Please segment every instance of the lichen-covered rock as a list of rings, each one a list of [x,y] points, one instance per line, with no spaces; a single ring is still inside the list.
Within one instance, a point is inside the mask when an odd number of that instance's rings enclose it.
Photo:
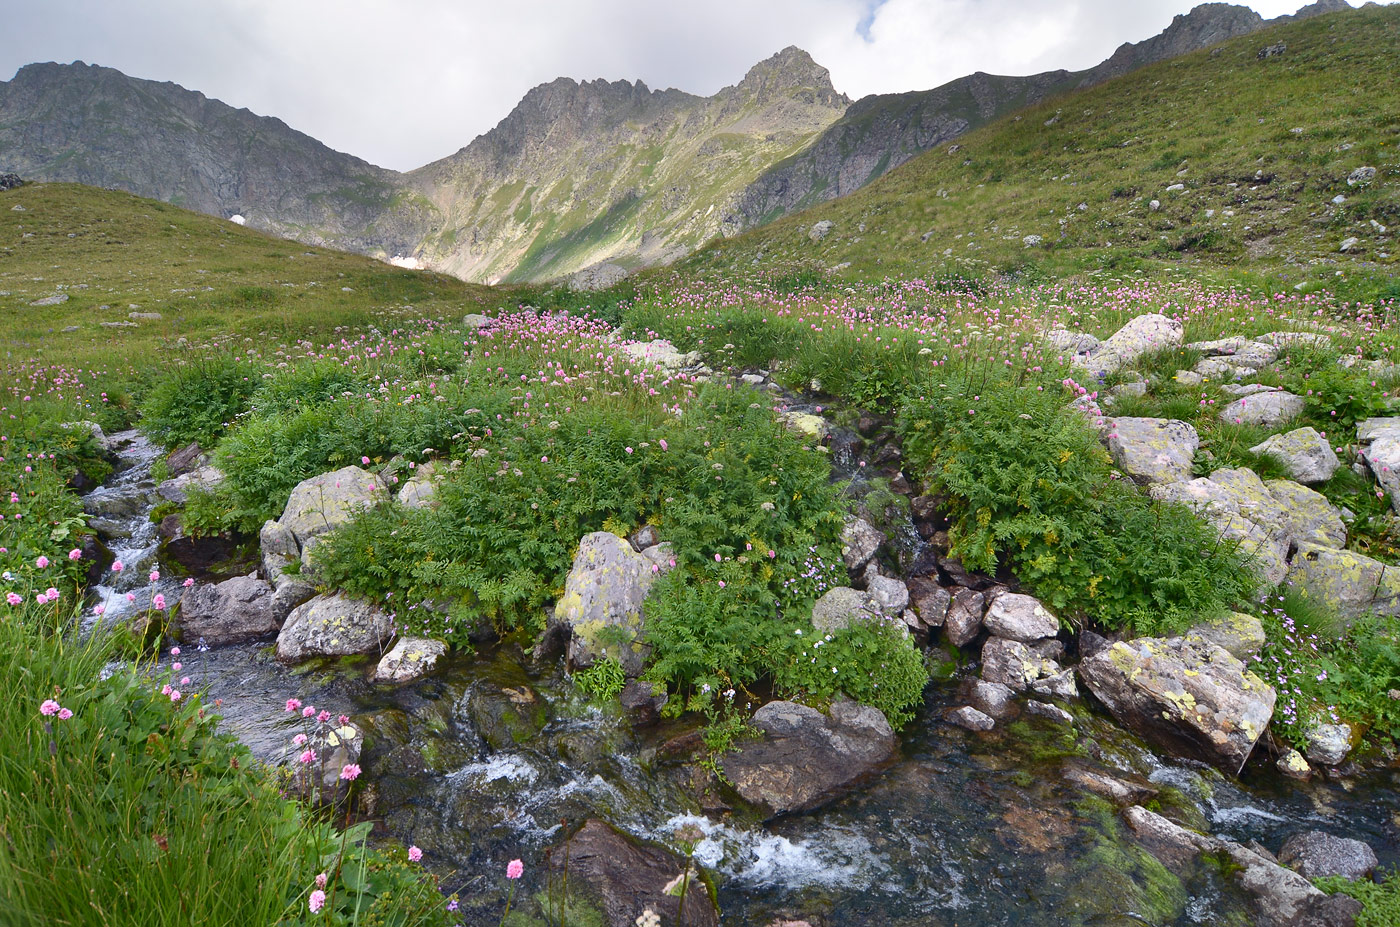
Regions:
[[[1192,627],[1187,633],[1186,637],[1197,637],[1211,642],[1225,649],[1239,660],[1247,662],[1258,656],[1266,640],[1263,625],[1257,617],[1242,612],[1230,612],[1223,616],[1205,621]]]
[[[582,539],[565,583],[565,590],[555,606],[555,618],[572,628],[573,636],[569,650],[569,660],[576,666],[589,666],[595,659],[606,656],[616,659],[629,677],[640,676],[648,650],[643,642],[644,630],[643,602],[656,580],[668,567],[655,563],[645,555],[635,552],[627,541],[609,532],[593,532]]]
[[[354,599],[342,593],[318,596],[296,608],[289,614],[277,638],[277,658],[286,663],[317,656],[341,656],[369,653],[380,649],[392,634],[393,624],[390,616],[372,603]]]
[[[854,576],[860,574],[886,541],[886,536],[866,520],[856,516],[849,516],[846,520],[841,534],[842,554],[844,562],[849,572]]]
[[[211,465],[206,465],[164,481],[158,485],[157,490],[161,497],[167,501],[182,505],[188,501],[189,493],[194,490],[212,491],[224,482],[225,476],[222,471]]]
[[[1112,373],[1129,364],[1144,354],[1161,349],[1181,345],[1183,338],[1183,327],[1181,322],[1160,314],[1145,314],[1130,321],[1085,357],[1075,359],[1075,363],[1096,374]]]
[[[1394,512],[1400,515],[1400,417],[1367,419],[1358,425],[1358,441],[1362,449],[1362,456],[1380,486],[1388,495]]]
[[[1250,449],[1253,453],[1270,456],[1278,460],[1292,479],[1303,484],[1317,484],[1330,480],[1339,466],[1339,461],[1329,442],[1315,429],[1309,426],[1273,436]]]
[[[1220,410],[1219,417],[1222,422],[1273,427],[1291,420],[1303,411],[1306,402],[1302,397],[1280,390],[1247,395],[1230,403]]]
[[[1274,765],[1284,775],[1295,780],[1304,781],[1311,777],[1312,771],[1304,756],[1295,749],[1288,749],[1279,758]]]
[[[989,637],[983,646],[981,676],[983,680],[1004,685],[1018,692],[1026,691],[1036,680],[1048,677],[1060,672],[1060,667],[1054,660],[1038,655],[1028,644],[996,637]]]
[[[1045,337],[1046,345],[1056,353],[1072,355],[1084,355],[1089,354],[1099,347],[1101,341],[1093,335],[1061,329],[1054,329],[1047,333]]]
[[[431,672],[440,658],[447,653],[447,645],[441,641],[423,638],[400,637],[391,649],[380,660],[372,676],[372,681],[382,683],[401,683],[417,679]]]
[[[1288,573],[1289,540],[1279,534],[1276,527],[1266,527],[1255,518],[1267,523],[1267,517],[1256,508],[1247,504],[1243,509],[1236,495],[1212,477],[1168,484],[1156,484],[1150,488],[1151,495],[1160,501],[1178,503],[1186,506],[1211,523],[1224,543],[1233,546],[1255,571],[1261,588],[1271,588],[1281,582]]]
[[[1316,724],[1308,729],[1305,734],[1306,743],[1304,752],[1311,762],[1325,766],[1335,766],[1341,764],[1351,750],[1353,733],[1350,727],[1344,724]]]
[[[808,707],[785,701],[768,702],[756,712],[751,722],[763,735],[761,740],[746,742],[722,759],[722,770],[741,798],[772,816],[814,809],[837,797],[880,769],[893,758],[898,741],[880,710],[843,700],[832,704],[829,716]]]
[[[1348,622],[1371,612],[1387,615],[1400,615],[1400,572],[1374,559],[1352,551],[1336,549],[1303,541],[1298,547],[1288,574],[1291,581],[1305,594],[1322,602],[1339,617]]]
[[[1107,446],[1117,466],[1135,480],[1144,483],[1167,483],[1192,479],[1195,454],[1199,447],[1199,437],[1194,427],[1185,422],[1155,418],[1118,417],[1108,420]]]
[[[1270,480],[1265,483],[1269,494],[1278,506],[1279,527],[1293,544],[1306,540],[1340,548],[1346,544],[1346,527],[1338,509],[1322,494],[1289,480]]]
[[[248,641],[276,633],[281,626],[281,618],[272,607],[273,588],[253,575],[229,579],[216,585],[195,585],[186,590],[181,600],[178,622],[183,638],[192,641],[202,638],[207,645],[214,646]]]
[[[1275,701],[1275,691],[1226,650],[1205,640],[1180,638],[1141,638],[1128,642],[1119,642],[1080,663],[1079,674],[1092,692],[1122,724],[1178,755],[1209,762],[1237,775],[1269,723]]]
[[[834,587],[826,592],[813,606],[811,619],[813,627],[821,633],[830,633],[847,628],[855,623],[871,620],[880,614],[879,604],[868,593],[848,587]]]
[[[304,480],[293,489],[279,521],[282,526],[292,532],[298,544],[304,547],[308,539],[328,532],[349,522],[360,512],[381,502],[386,495],[376,476],[356,466],[348,466]]]
[[[1031,682],[1029,688],[1031,693],[1046,698],[1072,699],[1078,697],[1079,693],[1075,678],[1074,669],[1065,669]]]
[[[1279,863],[1312,880],[1333,876],[1356,880],[1368,878],[1378,865],[1378,858],[1370,846],[1360,840],[1339,837],[1320,831],[1309,831],[1289,837],[1278,854]]]
[[[1028,643],[1055,636],[1059,630],[1059,620],[1032,596],[1016,593],[1005,592],[995,597],[986,611],[983,624],[989,632],[998,637]]]
[[[688,367],[700,364],[703,357],[697,352],[681,352],[670,342],[664,339],[656,339],[650,342],[634,342],[623,345],[622,351],[633,359],[648,361],[670,372],[678,372]]]
[[[819,440],[825,438],[830,432],[830,425],[825,419],[816,414],[793,411],[787,411],[779,414],[779,419],[784,426],[794,433]]]

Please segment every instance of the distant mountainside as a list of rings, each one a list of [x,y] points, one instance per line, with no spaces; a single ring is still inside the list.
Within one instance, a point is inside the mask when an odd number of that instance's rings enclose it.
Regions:
[[[1267,21],[1248,7],[1222,3],[1205,3],[1174,19],[1163,32],[1142,42],[1122,44],[1109,59],[1088,70],[1073,72],[1058,70],[1024,77],[998,76],[979,72],[927,91],[867,96],[853,103],[847,112],[803,151],[768,170],[739,197],[739,212],[730,224],[749,228],[855,191],[915,156],[1014,111],[1062,93],[1098,84],[1155,62],[1172,58],[1277,24],[1350,8],[1346,0],[1319,0],[1294,14]]]
[[[608,262],[626,269],[670,261],[710,241],[860,188],[911,158],[1018,108],[1264,27],[1265,21],[1245,7],[1209,3],[1177,18],[1160,36],[1121,47],[1093,70],[1010,77],[975,74],[930,91],[868,97],[853,104],[832,86],[828,72],[799,49],[789,48],[752,68],[742,81],[707,98],[632,82],[557,80],[532,89],[499,125],[448,157],[403,175],[332,150],[274,118],[260,117],[176,85],[131,78],[113,69],[81,64],[30,64],[0,86],[0,168],[37,180],[70,181],[121,189],[222,217],[242,215],[250,226],[294,238],[387,258],[401,255],[475,282],[553,279]],[[1344,0],[1319,0],[1296,18],[1348,7]]]

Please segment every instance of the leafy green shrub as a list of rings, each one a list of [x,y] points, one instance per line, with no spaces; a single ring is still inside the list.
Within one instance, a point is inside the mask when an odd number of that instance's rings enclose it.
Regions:
[[[824,636],[811,629],[799,629],[785,641],[786,659],[775,675],[780,688],[828,700],[842,693],[856,700],[880,709],[895,728],[901,727],[913,718],[915,709],[921,704],[929,673],[921,654],[901,624],[887,621],[859,621],[847,628]]]
[[[6,577],[0,587],[0,596],[15,594],[28,601],[54,587],[65,596],[72,594],[89,563],[71,559],[68,552],[81,547],[83,538],[88,532],[80,500],[65,487],[80,462],[95,452],[90,433],[80,429],[64,430],[53,424],[28,420],[7,438],[0,466],[0,539],[0,568]]]
[[[1392,869],[1379,883],[1363,880],[1352,880],[1339,876],[1316,880],[1317,886],[1328,894],[1346,894],[1361,901],[1364,907],[1355,922],[1355,927],[1392,927],[1400,922],[1400,873]]]
[[[340,398],[343,393],[363,393],[368,386],[368,378],[363,371],[348,367],[336,358],[301,362],[265,381],[252,400],[251,405],[262,417]]]
[[[598,702],[608,702],[616,698],[622,690],[626,682],[624,673],[620,664],[615,658],[607,657],[595,661],[593,665],[573,675],[574,685],[591,700]]]
[[[247,410],[251,397],[261,384],[260,372],[250,364],[224,355],[203,358],[187,366],[175,367],[157,381],[141,404],[141,429],[152,439],[169,450],[195,441],[210,448],[239,415]]]
[[[929,398],[908,403],[900,416],[906,455],[933,487],[949,496],[952,552],[971,568],[993,572],[1003,563],[1063,617],[1080,612],[1115,628],[1132,624],[1144,632],[1180,628],[1206,614],[1221,611],[1247,593],[1253,582],[1236,553],[1219,542],[1211,530],[1184,507],[1155,504],[1125,480],[1115,479],[1110,458],[1080,414],[1067,408],[1063,392],[1019,389],[1007,383],[987,383],[976,396],[967,388],[948,387]]]
[[[1377,376],[1361,367],[1343,368],[1329,355],[1321,359],[1309,358],[1291,368],[1292,374],[1284,379],[1285,386],[1305,400],[1304,419],[1326,433],[1353,434],[1356,424],[1369,417],[1384,413],[1386,409],[1385,398]]]

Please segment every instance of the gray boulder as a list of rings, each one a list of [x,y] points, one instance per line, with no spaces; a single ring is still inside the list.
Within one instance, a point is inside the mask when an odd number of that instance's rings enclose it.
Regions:
[[[648,649],[643,643],[644,633],[643,602],[658,577],[669,568],[668,564],[655,563],[644,554],[636,553],[627,541],[609,532],[594,532],[582,538],[565,583],[564,593],[555,605],[555,618],[572,629],[573,636],[569,649],[569,660],[576,666],[587,667],[597,658],[611,657],[617,660],[630,678],[641,674]]]
[[[202,638],[211,646],[243,642],[274,634],[279,630],[282,622],[272,606],[273,589],[269,584],[252,575],[227,580],[216,585],[197,585],[189,587],[182,596],[178,622],[183,637],[187,640]]]
[[[1378,858],[1370,846],[1360,840],[1337,837],[1318,830],[1293,835],[1285,842],[1278,855],[1278,862],[1308,879],[1314,880],[1331,876],[1339,876],[1352,880],[1367,879],[1378,866]]]
[[[1092,353],[1101,343],[1099,339],[1089,334],[1060,329],[1054,329],[1047,333],[1045,340],[1047,346],[1053,351],[1060,354],[1079,355],[1086,355]]]
[[[349,522],[363,510],[378,504],[386,498],[386,493],[376,476],[356,466],[349,466],[319,475],[301,482],[293,490],[278,522],[292,533],[300,546],[304,547],[308,539],[328,532]]]
[[[261,563],[264,575],[269,581],[275,583],[277,578],[290,562],[299,558],[300,552],[297,540],[290,530],[277,521],[268,519],[259,530],[259,542],[261,554]]]
[[[830,633],[847,628],[854,623],[870,620],[880,614],[879,604],[868,593],[848,587],[836,587],[829,590],[814,604],[811,619],[814,628],[823,633]]]
[[[1242,397],[1226,405],[1218,414],[1221,422],[1273,427],[1291,420],[1301,413],[1306,405],[1302,397],[1280,390],[1275,390]]]
[[[947,639],[954,647],[963,647],[975,640],[981,630],[985,609],[985,598],[983,594],[967,588],[958,588],[954,593],[945,617],[944,628]]]
[[[942,588],[933,580],[927,577],[914,577],[909,580],[908,587],[911,605],[919,620],[925,628],[943,627],[952,600],[952,596],[947,589]]]
[[[965,706],[950,711],[946,716],[947,720],[951,723],[970,731],[981,732],[992,730],[995,725],[995,719],[973,707]]]
[[[316,594],[315,585],[302,575],[279,572],[272,583],[274,588],[271,604],[272,612],[280,628],[293,609],[311,600]]]
[[[1324,604],[1339,617],[1348,623],[1370,612],[1386,615],[1400,615],[1400,572],[1379,561],[1353,551],[1337,549],[1310,542],[1300,542],[1288,572],[1289,580],[1309,595]]]
[[[1073,699],[1078,697],[1079,693],[1073,669],[1065,669],[1031,682],[1029,688],[1030,692],[1043,698]]]
[[[434,507],[438,504],[436,499],[438,474],[432,462],[419,465],[414,471],[413,477],[402,484],[396,497],[399,504],[406,508]]]
[[[816,808],[839,796],[892,761],[898,741],[881,711],[844,700],[832,704],[829,717],[809,707],[786,701],[768,702],[756,712],[751,722],[763,735],[761,740],[745,742],[734,752],[725,755],[721,763],[725,776],[744,800],[762,809],[769,817]]]
[[[702,362],[702,356],[697,352],[680,352],[670,341],[663,339],[655,339],[649,342],[633,342],[622,345],[622,349],[625,354],[636,360],[649,362],[669,372],[678,372],[688,367],[696,366]]]
[[[352,598],[342,593],[319,595],[294,609],[287,617],[277,638],[277,658],[284,662],[292,662],[318,656],[341,656],[369,653],[380,649],[393,633],[393,619],[374,604]]]
[[[998,637],[1028,643],[1055,636],[1059,630],[1059,620],[1034,597],[1022,594],[1006,592],[994,597],[983,619],[983,624],[989,632]]]
[[[886,536],[863,518],[848,515],[841,534],[842,552],[844,562],[849,572],[854,576],[860,574],[886,541]]]
[[[1075,363],[1096,374],[1114,372],[1130,364],[1140,356],[1164,348],[1178,346],[1182,343],[1183,327],[1181,322],[1160,314],[1145,314],[1130,321],[1086,356],[1076,358]]]
[[[829,220],[822,220],[812,225],[808,232],[809,239],[815,242],[823,240],[830,232],[834,228],[834,224]]]
[[[485,315],[477,313],[470,313],[463,316],[462,324],[463,330],[467,332],[476,332],[489,327],[494,324],[494,320]]]
[[[1378,484],[1387,494],[1394,512],[1400,515],[1400,418],[1372,418],[1364,421],[1358,425],[1358,442],[1361,446],[1362,455]]]
[[[1325,766],[1335,766],[1341,764],[1351,750],[1352,742],[1352,729],[1346,724],[1317,724],[1307,730],[1305,752],[1307,759],[1313,763]]]
[[[1018,692],[1026,691],[1035,681],[1054,675],[1062,670],[1054,660],[1040,655],[1027,644],[990,636],[983,645],[981,677],[985,681],[998,683]]]
[[[1247,662],[1257,657],[1266,641],[1263,625],[1257,617],[1242,612],[1231,612],[1223,616],[1205,621],[1192,627],[1185,636],[1189,638],[1198,638],[1216,644],[1241,661]]]
[[[447,645],[441,641],[422,638],[400,637],[390,651],[381,658],[371,678],[374,683],[402,683],[422,677],[432,671],[439,659],[447,653]]]
[[[1073,726],[1074,717],[1066,710],[1056,705],[1033,699],[1026,702],[1025,709],[1027,715],[1056,723]]]
[[[1015,713],[1015,692],[1008,686],[999,683],[978,679],[973,682],[968,694],[968,700],[971,706],[993,719],[1004,719]]]
[[[164,500],[182,505],[187,502],[189,494],[192,490],[212,491],[224,482],[225,476],[219,469],[211,465],[206,465],[176,477],[161,482],[156,490]]]
[[[1118,642],[1081,662],[1078,670],[1085,684],[1122,724],[1177,755],[1210,763],[1237,775],[1271,720],[1276,692],[1227,651],[1205,640],[1141,638],[1128,642]]]
[[[1303,484],[1317,484],[1330,480],[1340,464],[1338,459],[1329,442],[1315,429],[1309,426],[1273,436],[1250,449],[1254,453],[1274,457],[1280,462],[1293,480]]]
[[[888,614],[900,614],[910,605],[910,595],[908,587],[903,581],[890,577],[876,575],[867,579],[867,591],[874,602],[881,611]]]
[[[1107,446],[1116,464],[1134,480],[1144,483],[1163,483],[1192,479],[1195,454],[1199,447],[1199,437],[1194,427],[1185,422],[1153,418],[1120,417],[1108,420]]]

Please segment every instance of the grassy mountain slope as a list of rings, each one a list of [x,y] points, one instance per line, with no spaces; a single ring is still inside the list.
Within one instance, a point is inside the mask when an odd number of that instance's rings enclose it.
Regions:
[[[173,348],[179,338],[240,346],[246,338],[332,338],[337,325],[412,317],[459,317],[501,295],[447,276],[397,269],[372,259],[286,240],[153,200],[74,184],[30,184],[0,194],[0,334],[7,359],[70,363],[106,363],[117,357],[142,366]],[[57,296],[68,298],[59,304],[36,306],[31,303]],[[161,318],[130,318],[132,313],[159,313]]]
[[[1097,87],[1046,101],[911,161],[860,192],[713,246],[688,261],[689,269],[719,269],[770,263],[809,262],[828,267],[845,264],[860,275],[960,273],[1122,271],[1163,263],[1257,270],[1297,278],[1364,271],[1385,276],[1396,266],[1394,237],[1400,225],[1400,88],[1389,78],[1400,65],[1400,8],[1373,7],[1281,25],[1201,52],[1156,64]],[[1365,166],[1377,169],[1368,182],[1348,184],[1352,172]],[[834,224],[824,239],[815,242],[808,232],[823,219]],[[1260,49],[1279,42],[1288,45],[1283,55],[1259,58]]]

